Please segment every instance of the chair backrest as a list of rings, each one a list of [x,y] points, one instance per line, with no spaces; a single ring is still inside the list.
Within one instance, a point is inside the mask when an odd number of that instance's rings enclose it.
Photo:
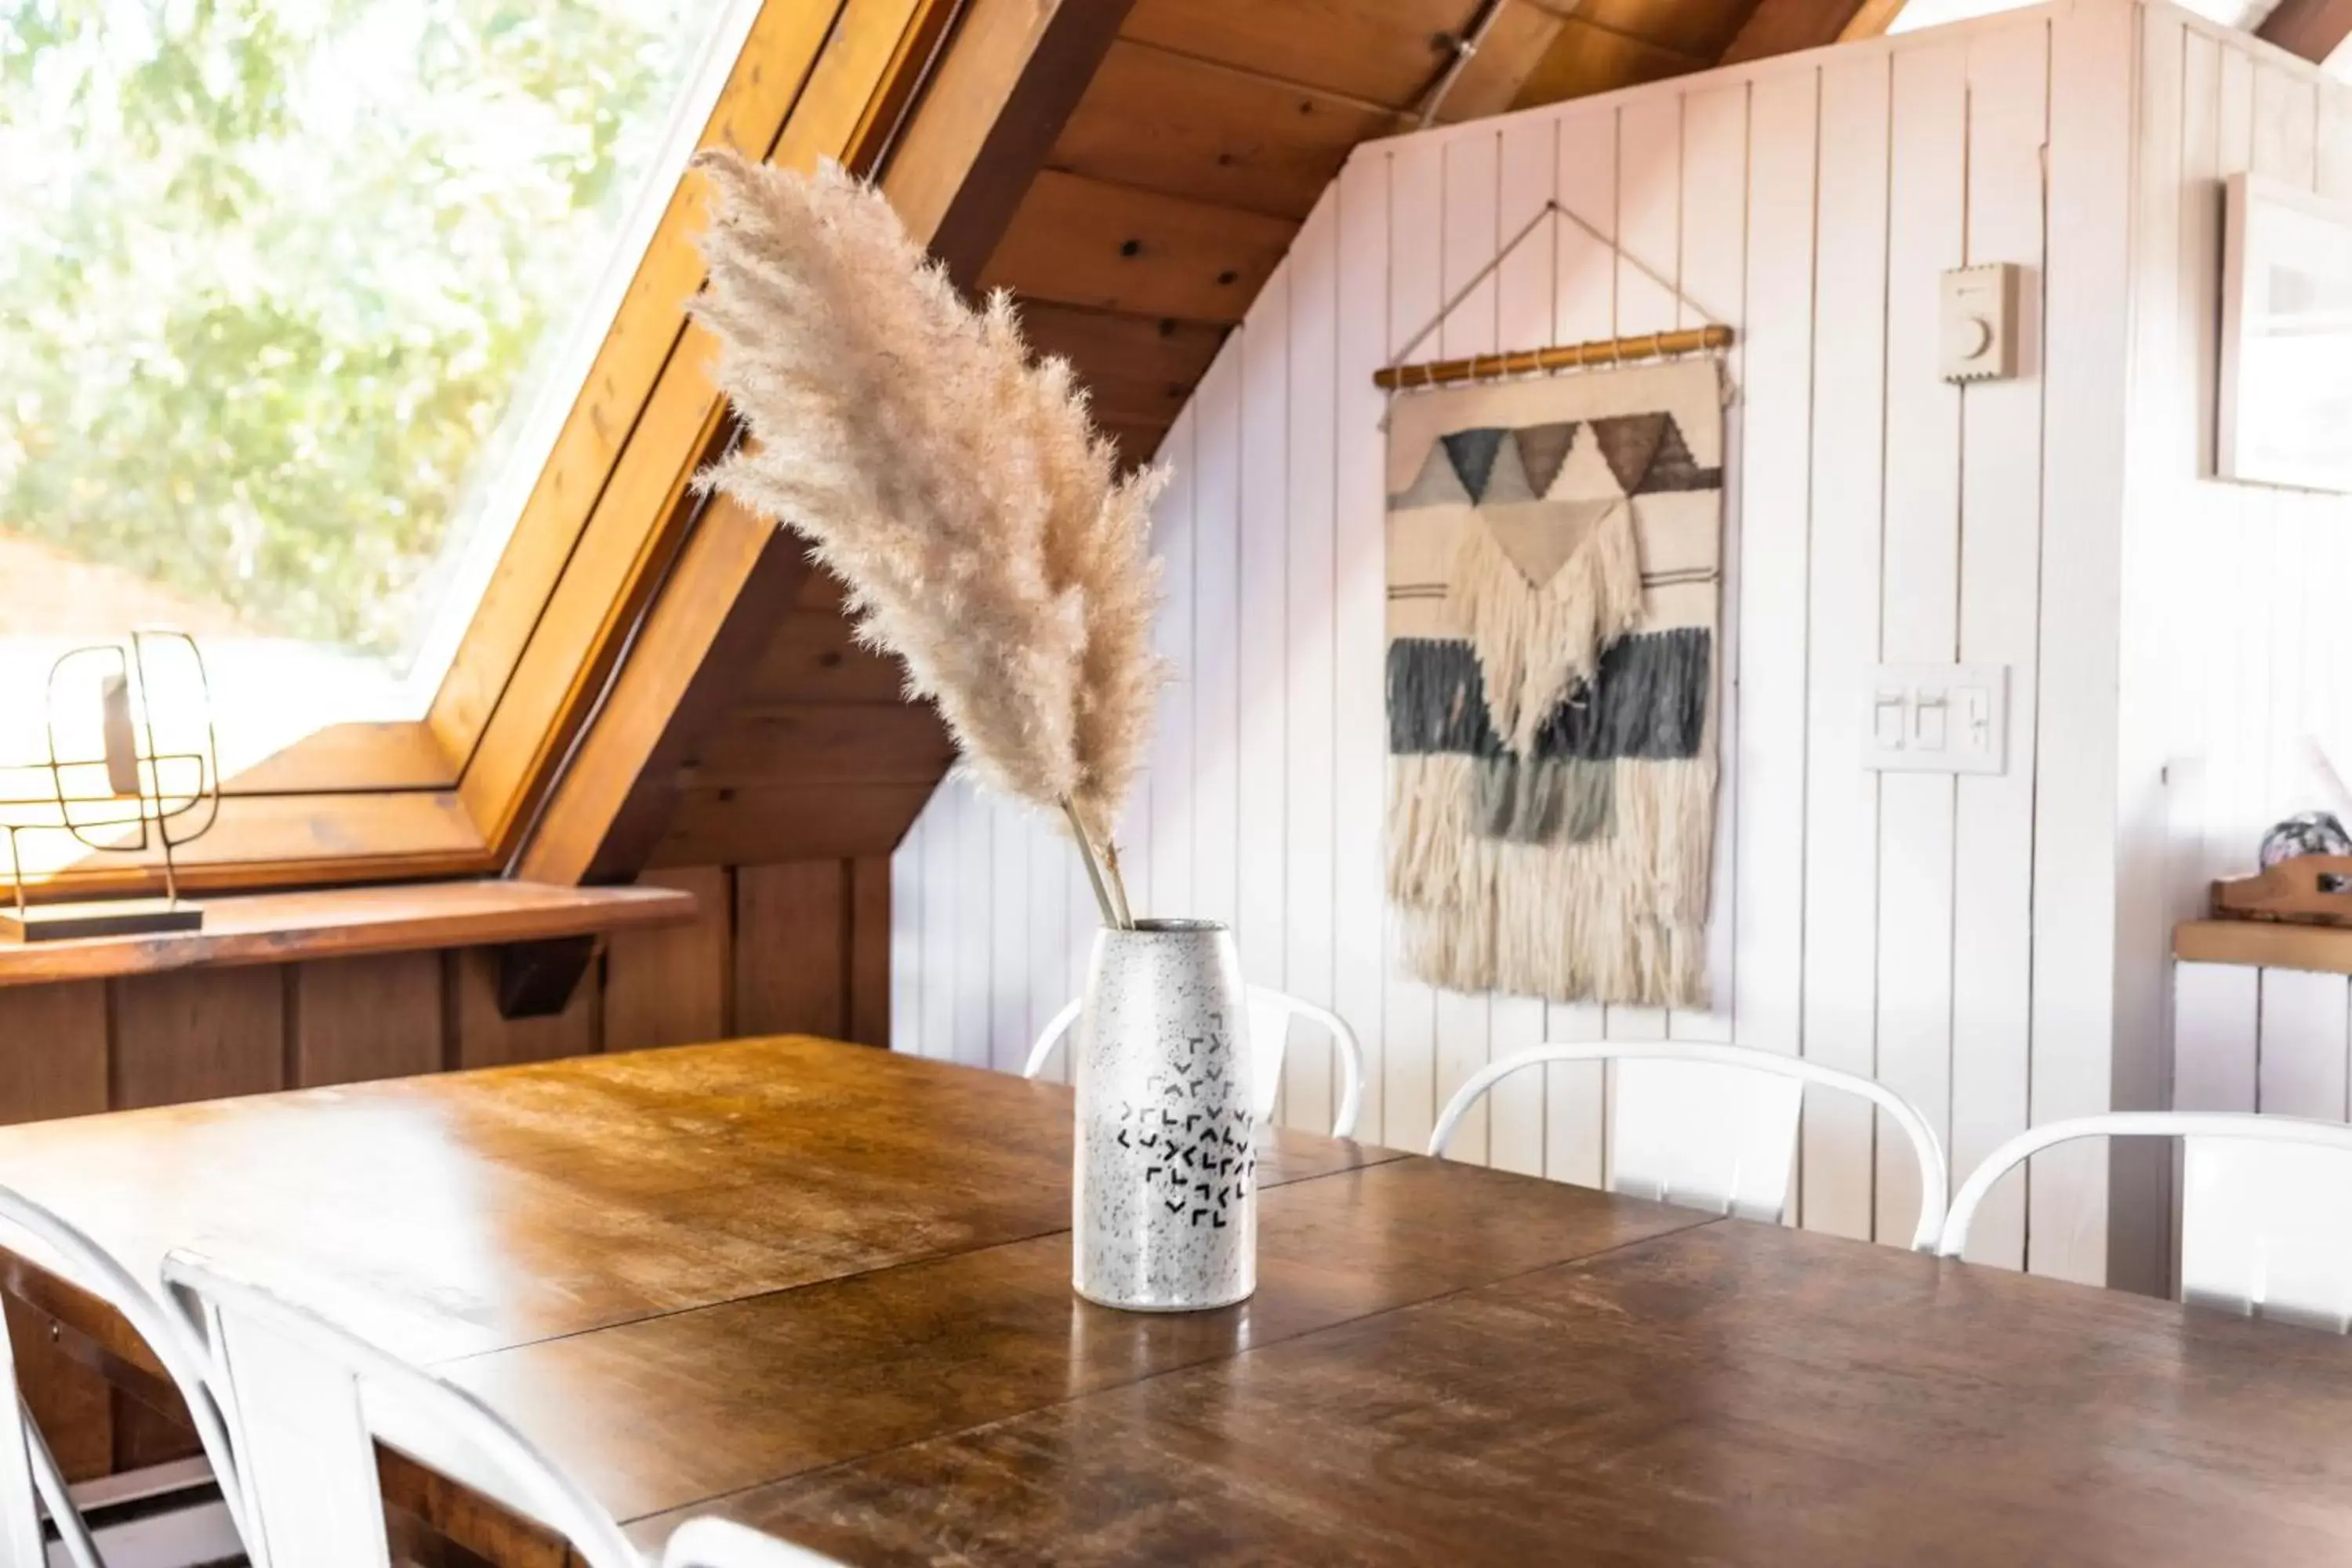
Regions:
[[[163,1260],[164,1281],[191,1299],[207,1331],[245,1476],[249,1541],[259,1538],[278,1568],[389,1568],[391,1559],[373,1447],[378,1437],[544,1525],[567,1540],[588,1568],[646,1568],[609,1512],[507,1421],[467,1393],[351,1333],[255,1281],[191,1252],[176,1251]]]
[[[1911,1244],[1917,1250],[1932,1248],[1942,1228],[1947,1178],[1939,1141],[1916,1108],[1877,1081],[1779,1053],[1708,1042],[1656,1041],[1541,1046],[1511,1055],[1475,1074],[1447,1103],[1430,1139],[1429,1154],[1443,1155],[1463,1117],[1496,1084],[1514,1073],[1551,1063],[1605,1061],[1615,1070],[1605,1184],[1612,1191],[1775,1223],[1785,1212],[1797,1144],[1804,1089],[1811,1084],[1858,1096],[1879,1107],[1906,1136],[1917,1164],[1922,1206]]]
[[[1332,1037],[1340,1069],[1340,1098],[1331,1134],[1335,1138],[1352,1138],[1360,1114],[1363,1072],[1361,1047],[1351,1027],[1332,1010],[1267,987],[1249,986],[1246,993],[1248,1035],[1253,1053],[1253,1114],[1262,1122],[1271,1117],[1281,1083],[1289,1030],[1293,1018],[1304,1018],[1325,1028]],[[1079,1018],[1083,999],[1074,999],[1055,1015],[1032,1047],[1022,1071],[1024,1078],[1038,1079]]]
[[[662,1560],[662,1568],[836,1568],[835,1560],[716,1517],[688,1521],[671,1536]]]
[[[2183,1299],[2195,1304],[2345,1332],[2352,1326],[2352,1125],[2248,1113],[2118,1112],[2053,1121],[2012,1138],[1990,1153],[1956,1194],[1937,1250],[1948,1258],[1962,1255],[1976,1212],[2001,1176],[2043,1149],[2080,1139],[2140,1135],[2177,1139],[2183,1144],[2180,1271]]]
[[[69,1222],[19,1193],[0,1186],[0,1241],[29,1261],[105,1302],[124,1319],[166,1372],[186,1407],[235,1528],[247,1542],[241,1473],[219,1406],[208,1355],[187,1325],[116,1258]],[[72,1500],[61,1471],[21,1397],[4,1320],[0,1320],[0,1564],[6,1568],[34,1568],[47,1563],[35,1497],[57,1527],[60,1544],[75,1568],[100,1568],[98,1549]],[[257,1568],[268,1568],[262,1549],[248,1546],[248,1557]]]

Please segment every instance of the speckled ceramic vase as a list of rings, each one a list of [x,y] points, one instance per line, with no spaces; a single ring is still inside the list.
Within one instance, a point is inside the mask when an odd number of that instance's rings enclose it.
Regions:
[[[1256,1201],[1244,993],[1233,936],[1222,924],[1187,921],[1143,921],[1132,931],[1103,929],[1095,941],[1079,1023],[1074,1034],[1076,1095],[1074,1187],[1073,1283],[1078,1295],[1103,1305],[1133,1310],[1176,1311],[1213,1309],[1244,1300],[1255,1287]]]

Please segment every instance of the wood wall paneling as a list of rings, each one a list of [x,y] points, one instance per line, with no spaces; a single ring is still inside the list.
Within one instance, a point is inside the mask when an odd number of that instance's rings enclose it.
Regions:
[[[736,929],[746,951],[734,976],[734,1019],[737,1031],[745,1035],[803,1032],[838,1037],[846,1029],[849,916],[849,864],[839,859],[741,868],[736,874]]]
[[[1360,149],[1173,426],[1167,451],[1180,470],[1154,521],[1173,582],[1160,647],[1181,670],[1152,763],[1147,825],[1154,879],[1193,914],[1238,920],[1250,978],[1328,992],[1364,1037],[1371,1068],[1363,1131],[1392,1146],[1417,1146],[1444,1090],[1497,1054],[1535,1039],[1727,1037],[1875,1074],[1919,1104],[1963,1172],[1997,1140],[2085,1097],[2113,1068],[2097,998],[2139,984],[2111,948],[2116,914],[2083,909],[2085,856],[2037,843],[2037,830],[2095,840],[2085,786],[2043,789],[2045,770],[2113,768],[2080,705],[2100,676],[2093,585],[2116,570],[2118,500],[2061,477],[2084,534],[2053,540],[2041,521],[2052,468],[2079,447],[2113,451],[2121,392],[2122,252],[2090,202],[2044,226],[2044,164],[2084,188],[2125,175],[2129,94],[2118,87],[2057,109],[2052,68],[2077,71],[2133,11],[2102,5],[2097,27],[2059,40],[2040,14],[1481,125],[1454,126]],[[1574,226],[1556,225],[1470,291],[1415,353],[1532,346],[1690,323],[1702,312],[1743,329],[1728,364],[1731,412],[1714,1012],[1696,1013],[1441,995],[1399,974],[1380,888],[1383,755],[1379,396],[1366,378],[1434,318],[1547,189],[1698,301],[1686,305]],[[988,925],[990,868],[1040,852],[1048,837],[952,788],[931,803],[895,871],[899,943],[920,978],[894,1024],[903,1047],[982,1061],[1018,1054],[992,1035],[1067,993],[1072,941],[1024,954],[968,938]],[[1858,692],[1876,662],[2000,662],[2011,678],[2011,771],[1997,778],[1864,773],[1855,763]],[[2044,277],[2077,317],[2053,338],[2071,406],[2045,395],[2039,362],[2017,381],[1957,390],[1937,374],[1936,276],[1968,260],[2016,260],[2035,279],[2027,337],[2037,340]],[[1920,1196],[1901,1152],[1861,1109],[1809,1100],[1798,1214],[1807,1226],[1890,1240],[1908,1236]],[[1559,1068],[1493,1099],[1460,1148],[1496,1163],[1593,1182],[1606,1166],[1604,1074]],[[2107,1166],[2095,1156],[2045,1163],[1993,1201],[1972,1255],[2075,1277],[2099,1271]],[[2251,989],[2221,978],[2199,1007],[2208,1037],[2236,1041],[2252,1095]],[[2233,690],[2270,689],[2279,633],[2266,620],[2224,657]],[[1287,1069],[1283,1115],[1305,1126],[1328,1114],[1329,1087],[1311,1052]],[[2275,158],[2336,110],[2273,89]],[[2219,72],[2212,100],[2237,106],[2252,158],[2259,85],[2250,68],[2235,99]],[[2242,700],[2216,706],[2217,721],[2258,732],[2268,710]],[[2311,721],[2333,711],[2305,681],[2293,700]],[[1251,934],[1279,907],[1282,941]],[[1139,26],[1172,16],[1146,0]]]
[[[2172,13],[2147,12],[2142,19],[2147,98],[2180,105],[2169,128],[2151,110],[2141,118],[2139,210],[2150,231],[2136,254],[2136,321],[2142,324],[2131,426],[2131,522],[2158,554],[2140,597],[2152,626],[2174,628],[2156,643],[2167,663],[2162,754],[2123,784],[2146,788],[2152,771],[2165,804],[2167,919],[2199,918],[2211,878],[2249,874],[2264,828],[2291,812],[2326,805],[2300,760],[2304,737],[2317,737],[2342,770],[2352,729],[2352,691],[2332,675],[2352,658],[2352,638],[2331,606],[2352,561],[2352,497],[2308,495],[2224,483],[2211,477],[2220,228],[2219,177],[2251,169],[2321,194],[2352,197],[2352,88]],[[2347,1120],[2351,995],[2341,974],[2186,961],[2173,966],[2169,1050],[2171,1102],[2179,1109],[2274,1112]],[[2182,613],[2201,616],[2197,637],[2177,635]]]
[[[599,1050],[602,1013],[599,967],[592,963],[561,1014],[509,1020],[500,1016],[498,1001],[499,955],[494,949],[467,949],[446,953],[446,984],[450,1000],[448,1060],[458,1068],[488,1068],[590,1054]]]
[[[101,1111],[108,1108],[109,1021],[105,982],[88,981],[49,985],[0,989],[0,1124]]]
[[[729,1037],[734,936],[732,879],[727,868],[708,866],[648,872],[640,881],[691,891],[698,900],[698,919],[690,925],[615,934],[608,940],[604,958],[602,1044],[607,1052],[709,1041]]]
[[[109,1104],[113,1110],[174,1104],[234,1095],[265,1092],[283,1087],[286,1060],[287,985],[282,968],[260,967],[174,972],[109,981],[112,1021]]]
[[[443,1069],[445,1032],[444,961],[440,953],[427,952],[373,955],[302,963],[288,967],[289,1051],[287,1080],[291,1087],[313,1087],[435,1072]]]

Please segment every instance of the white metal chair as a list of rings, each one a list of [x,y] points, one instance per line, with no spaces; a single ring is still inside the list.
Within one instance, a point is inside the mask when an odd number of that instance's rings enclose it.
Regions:
[[[1337,1014],[1319,1005],[1267,987],[1247,986],[1248,1028],[1256,1074],[1251,1110],[1261,1122],[1270,1118],[1281,1085],[1283,1064],[1291,1021],[1300,1016],[1328,1030],[1339,1058],[1341,1073],[1340,1099],[1331,1134],[1335,1138],[1352,1138],[1360,1114],[1363,1072],[1361,1047],[1352,1029]],[[1034,1079],[1042,1074],[1055,1049],[1075,1026],[1081,1011],[1082,999],[1074,999],[1055,1015],[1034,1042],[1023,1068],[1023,1077]],[[1264,1047],[1267,1039],[1276,1043],[1270,1051]]]
[[[1828,1088],[1864,1098],[1885,1112],[1909,1140],[1917,1165],[1922,1204],[1911,1247],[1921,1251],[1932,1249],[1942,1228],[1947,1186],[1943,1155],[1933,1130],[1906,1100],[1872,1079],[1774,1052],[1715,1043],[1659,1041],[1541,1046],[1514,1054],[1475,1073],[1446,1104],[1427,1146],[1430,1155],[1442,1157],[1465,1113],[1496,1083],[1516,1072],[1548,1064],[1602,1061],[1615,1064],[1606,1185],[1611,1191],[1777,1224],[1785,1211],[1806,1085]]]
[[[705,1517],[686,1522],[670,1539],[662,1560],[662,1568],[833,1568],[831,1559],[727,1521]]]
[[[189,1298],[207,1331],[247,1487],[248,1538],[279,1568],[389,1568],[391,1559],[373,1450],[379,1437],[564,1536],[589,1568],[644,1568],[644,1561],[606,1510],[509,1423],[470,1394],[214,1262],[181,1250],[163,1260],[164,1282]]]
[[[189,1414],[236,1534],[247,1543],[254,1568],[268,1568],[268,1561],[246,1530],[241,1472],[221,1413],[206,1352],[180,1318],[94,1240],[58,1215],[12,1189],[0,1186],[0,1229],[12,1249],[111,1306],[152,1352],[171,1378]],[[0,1324],[0,1410],[15,1413],[14,1426],[0,1416],[0,1564],[7,1568],[39,1568],[48,1563],[35,1497],[55,1528],[66,1556],[75,1568],[102,1568],[100,1552],[17,1387],[13,1348]]]
[[[2281,1116],[2205,1112],[2116,1112],[2057,1121],[2019,1134],[1997,1147],[1961,1185],[1951,1205],[1937,1250],[1945,1257],[1960,1257],[1979,1207],[2001,1177],[2032,1156],[2058,1144],[2087,1138],[2148,1136],[2179,1140],[2182,1145],[2180,1278],[2184,1300],[2242,1315],[2257,1315],[2343,1332],[2352,1326],[2352,1125]]]

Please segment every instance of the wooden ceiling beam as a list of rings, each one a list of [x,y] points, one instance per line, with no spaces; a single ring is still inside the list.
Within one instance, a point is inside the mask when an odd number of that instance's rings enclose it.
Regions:
[[[1501,8],[1493,15],[1484,36],[1436,105],[1435,121],[1454,123],[1506,112],[1517,102],[1526,84],[1550,51],[1565,24],[1562,15],[1523,0],[1498,0]]]
[[[923,237],[959,283],[970,288],[993,253],[1033,177],[1078,105],[1129,15],[1133,0],[974,0],[903,135],[888,153],[880,182],[911,233]]]
[[[1828,46],[1839,41],[1864,7],[1864,0],[1761,0],[1724,50],[1718,64],[1732,65]]]
[[[2284,0],[2261,25],[2259,37],[2315,64],[2326,61],[2352,34],[2352,0]]]

